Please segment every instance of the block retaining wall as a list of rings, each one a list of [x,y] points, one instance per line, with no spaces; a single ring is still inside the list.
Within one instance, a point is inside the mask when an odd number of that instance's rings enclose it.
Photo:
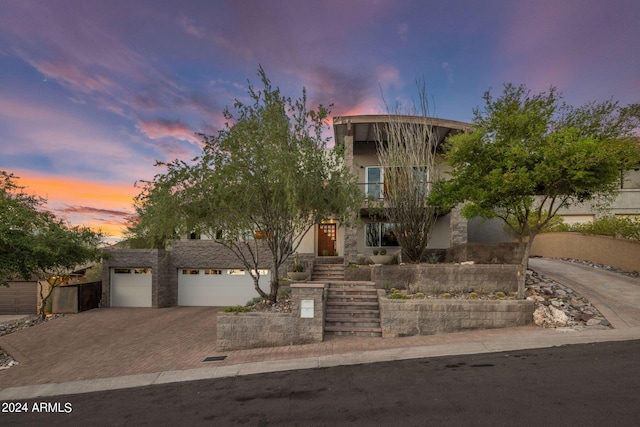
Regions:
[[[292,313],[262,313],[258,312],[244,313],[219,313],[217,323],[217,337],[216,346],[218,351],[227,351],[254,348],[305,344],[323,341],[324,332],[325,302],[326,294],[324,284],[312,283],[295,283],[291,285],[292,291]],[[301,312],[302,300],[314,300],[313,318],[301,318]]]
[[[468,291],[472,289],[477,292],[490,293],[501,291],[508,293],[517,291],[518,283],[518,265],[508,264],[478,264],[468,265],[446,264],[419,264],[415,265],[381,266],[371,270],[371,280],[375,282],[378,288],[387,288],[394,287],[400,289],[410,289],[415,292],[427,293],[453,291]]]
[[[532,325],[533,321],[534,302],[524,300],[429,300],[391,300],[387,298],[384,290],[379,290],[379,296],[382,332],[382,337],[401,337],[419,335],[433,335],[465,331],[467,330],[501,328]]]

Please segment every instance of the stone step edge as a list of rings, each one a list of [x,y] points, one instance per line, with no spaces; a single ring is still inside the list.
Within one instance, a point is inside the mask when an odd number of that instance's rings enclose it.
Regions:
[[[324,331],[335,332],[382,332],[382,328],[372,327],[353,327],[333,326],[325,326]]]
[[[346,301],[327,301],[327,305],[336,306],[350,306],[348,305],[357,306],[374,306],[378,307],[378,303],[377,301],[373,302],[366,302]]]
[[[348,313],[359,314],[368,314],[379,315],[380,311],[379,309],[373,310],[361,310],[355,309],[349,310],[331,309],[327,309],[326,312],[328,314],[338,314],[348,312]]]
[[[326,323],[353,323],[355,327],[359,324],[380,324],[381,322],[379,318],[358,318],[325,318],[325,326],[332,326]],[[345,325],[331,325],[334,326],[347,326]]]
[[[329,294],[326,298],[333,299],[353,299],[353,298],[373,300],[378,301],[378,295],[356,294],[345,294],[333,295]]]

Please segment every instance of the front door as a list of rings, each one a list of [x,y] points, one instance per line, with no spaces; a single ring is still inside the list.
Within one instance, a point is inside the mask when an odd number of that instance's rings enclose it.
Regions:
[[[336,240],[336,224],[318,224],[318,256],[328,255],[332,256],[335,254],[336,246],[335,244]]]

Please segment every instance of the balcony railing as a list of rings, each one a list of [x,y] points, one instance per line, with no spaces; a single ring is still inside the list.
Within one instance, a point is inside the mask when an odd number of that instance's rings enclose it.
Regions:
[[[384,199],[384,182],[369,182],[367,183],[358,183],[358,186],[362,194],[364,199],[370,199],[379,200]]]

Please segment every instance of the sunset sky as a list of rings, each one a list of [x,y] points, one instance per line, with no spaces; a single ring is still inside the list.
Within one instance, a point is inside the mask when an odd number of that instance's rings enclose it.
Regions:
[[[237,98],[246,100],[247,80],[258,84],[257,68],[261,64],[272,81],[288,95],[297,97],[306,86],[311,105],[333,103],[332,115],[383,113],[382,93],[388,103],[408,103],[416,94],[415,80],[422,77],[433,100],[433,116],[469,122],[486,89],[498,93],[505,82],[524,83],[535,93],[556,85],[568,103],[576,105],[613,98],[624,104],[640,102],[640,3],[636,0],[459,0],[423,1],[383,0],[376,1],[336,0],[293,1],[283,0],[46,0],[0,0],[0,169],[15,173],[29,192],[48,198],[48,208],[73,223],[101,227],[116,240],[122,231],[125,217],[132,212],[131,199],[138,191],[133,184],[161,171],[153,166],[156,160],[189,159],[198,154],[201,146],[195,132],[213,133],[223,125],[222,110]]]

